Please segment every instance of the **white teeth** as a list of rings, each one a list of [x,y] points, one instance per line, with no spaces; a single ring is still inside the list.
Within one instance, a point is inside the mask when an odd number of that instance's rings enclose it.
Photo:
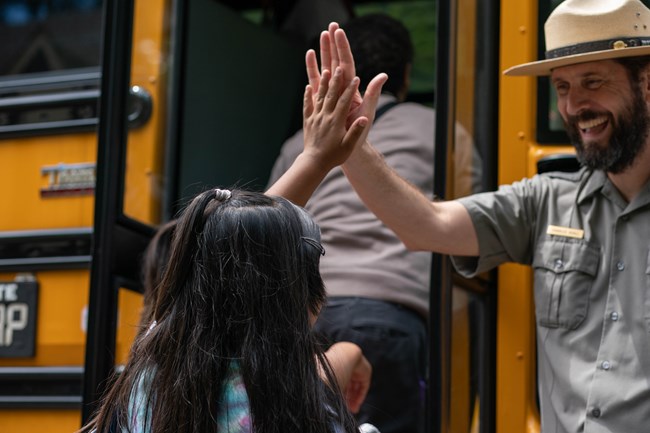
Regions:
[[[607,117],[606,116],[602,116],[595,119],[593,119],[586,121],[578,122],[578,127],[584,131],[585,131],[589,129],[602,124],[606,122],[607,121]]]

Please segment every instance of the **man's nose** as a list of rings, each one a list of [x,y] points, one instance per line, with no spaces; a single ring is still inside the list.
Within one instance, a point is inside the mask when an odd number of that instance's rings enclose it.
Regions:
[[[587,92],[582,89],[578,88],[573,88],[568,91],[566,98],[566,108],[567,114],[574,116],[578,114],[588,108],[590,101],[588,97]]]

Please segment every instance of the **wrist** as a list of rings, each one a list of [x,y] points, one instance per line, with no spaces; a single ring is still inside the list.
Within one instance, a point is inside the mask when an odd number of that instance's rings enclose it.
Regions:
[[[372,145],[368,140],[364,140],[363,142],[357,145],[347,160],[342,164],[343,168],[351,167],[356,165],[361,164],[365,161],[369,161],[373,156],[376,151]]]
[[[329,164],[316,154],[311,153],[307,151],[303,151],[303,152],[299,154],[296,160],[303,168],[307,172],[314,177],[322,179],[330,171],[336,166]]]

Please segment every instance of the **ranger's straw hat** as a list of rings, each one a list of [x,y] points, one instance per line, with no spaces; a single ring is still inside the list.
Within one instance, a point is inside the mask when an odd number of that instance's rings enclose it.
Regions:
[[[531,76],[550,75],[552,69],[564,66],[593,61],[626,57],[650,55],[650,10],[638,0],[566,0],[552,12],[545,23],[546,59],[514,66],[503,72],[507,75],[526,75]]]

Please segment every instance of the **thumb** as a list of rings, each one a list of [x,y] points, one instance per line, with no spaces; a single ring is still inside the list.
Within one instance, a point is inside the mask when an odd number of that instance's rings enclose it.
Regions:
[[[350,148],[354,148],[360,141],[364,140],[367,136],[370,129],[370,122],[368,118],[363,115],[355,120],[348,130],[343,138],[342,143],[343,147]]]
[[[360,108],[360,115],[368,117],[370,124],[374,119],[375,113],[379,97],[384,84],[385,84],[388,79],[388,75],[384,73],[380,73],[371,80],[367,87],[363,98],[363,102]]]

